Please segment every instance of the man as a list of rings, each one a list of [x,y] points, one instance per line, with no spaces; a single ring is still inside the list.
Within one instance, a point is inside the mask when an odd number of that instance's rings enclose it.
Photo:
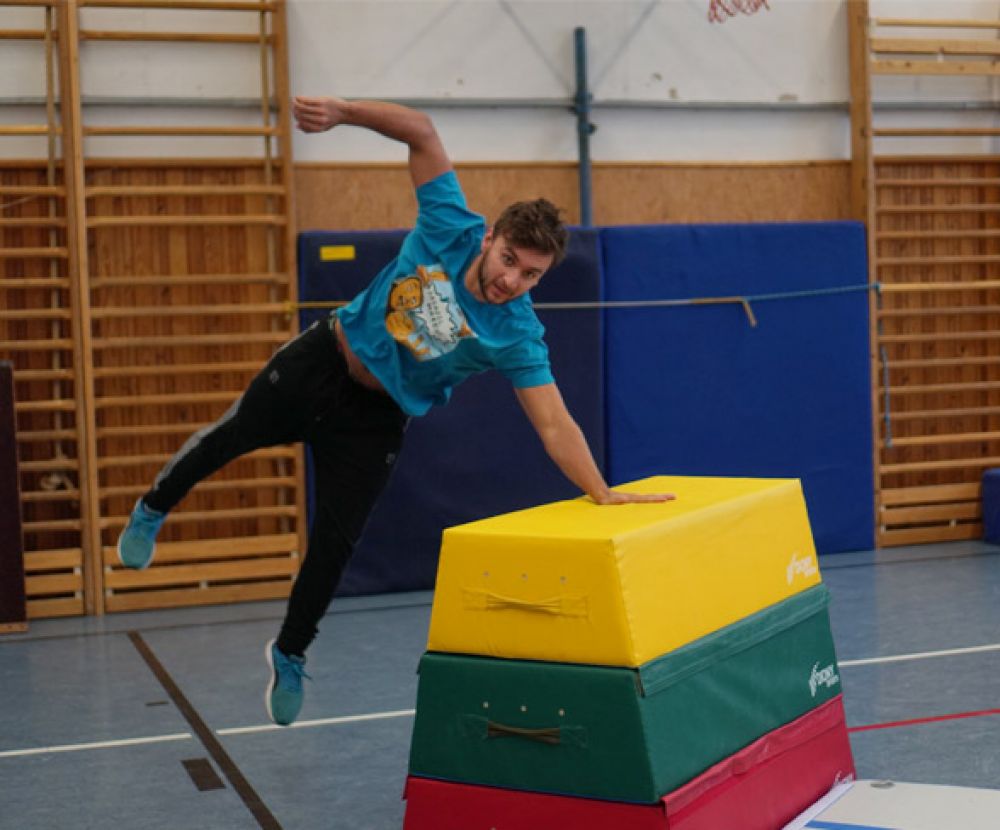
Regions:
[[[118,542],[119,559],[128,567],[145,568],[153,558],[156,535],[168,513],[195,484],[231,460],[260,447],[303,440],[310,445],[315,463],[315,511],[307,554],[294,584],[280,633],[265,651],[271,670],[266,699],[270,719],[283,726],[294,722],[301,708],[305,654],[399,450],[407,420],[447,401],[453,387],[470,374],[496,368],[511,380],[518,399],[549,455],[567,477],[599,504],[668,500],[670,495],[632,495],[610,490],[598,469],[582,433],[567,410],[550,371],[547,350],[527,293],[564,254],[568,235],[554,206],[543,199],[511,205],[489,230],[480,216],[469,211],[448,157],[432,123],[425,114],[391,103],[296,97],[293,110],[299,129],[310,134],[342,125],[362,126],[408,145],[410,171],[419,207],[416,226],[404,241],[399,254],[353,302],[281,347],[221,420],[192,436],[158,475],[151,489],[138,501]]]

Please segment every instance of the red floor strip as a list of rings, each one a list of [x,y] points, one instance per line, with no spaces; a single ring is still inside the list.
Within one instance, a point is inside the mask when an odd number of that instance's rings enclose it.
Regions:
[[[847,731],[850,733],[855,732],[911,726],[923,724],[976,717],[1000,715],[1000,708],[951,714],[882,723],[849,727]]]

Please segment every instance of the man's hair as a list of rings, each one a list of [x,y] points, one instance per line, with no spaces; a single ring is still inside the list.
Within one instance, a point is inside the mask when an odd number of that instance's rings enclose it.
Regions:
[[[560,210],[546,199],[540,198],[530,201],[521,201],[508,206],[496,221],[493,227],[494,236],[501,235],[513,246],[553,255],[553,265],[558,264],[565,256],[568,239],[568,233],[560,216]]]

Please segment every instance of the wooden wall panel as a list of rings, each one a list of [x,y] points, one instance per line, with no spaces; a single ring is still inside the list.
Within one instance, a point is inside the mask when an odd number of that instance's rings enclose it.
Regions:
[[[286,203],[279,193],[258,191],[281,181],[280,170],[273,170],[270,183],[261,162],[217,164],[212,161],[158,164],[151,160],[144,163],[88,163],[88,237],[94,356],[93,368],[102,546],[107,611],[286,596],[298,564],[302,523],[297,506],[301,451],[288,447],[266,448],[226,466],[185,498],[164,527],[153,568],[139,573],[118,568],[114,543],[137,497],[147,490],[159,469],[196,430],[213,422],[229,408],[270,355],[293,334],[295,318],[287,312],[294,276],[284,271]]]
[[[833,161],[765,164],[595,164],[593,169],[594,223],[613,224],[784,221],[827,221],[851,218],[849,162]],[[301,163],[295,166],[297,197],[296,220],[299,229],[385,229],[411,226],[417,209],[405,165],[381,165]],[[501,164],[469,163],[455,165],[471,207],[491,220],[512,201],[545,196],[563,209],[569,223],[579,222],[578,191],[576,165],[568,163]]]
[[[879,313],[879,441],[880,539],[885,545],[918,542],[981,537],[980,482],[984,468],[1000,465],[1000,224],[996,218],[1000,195],[1000,160],[993,158],[875,157],[875,274],[882,287]]]
[[[84,613],[84,550],[81,510],[81,439],[77,398],[79,380],[74,371],[74,339],[77,322],[73,319],[66,236],[66,202],[61,163],[39,160],[4,164],[0,176],[0,357],[13,362],[28,617],[72,615]]]

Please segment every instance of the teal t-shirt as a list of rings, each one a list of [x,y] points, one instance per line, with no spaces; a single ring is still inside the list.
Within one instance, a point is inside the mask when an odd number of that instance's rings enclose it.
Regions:
[[[485,219],[469,210],[454,172],[446,172],[416,189],[419,210],[415,229],[406,236],[399,253],[351,303],[337,312],[351,349],[408,415],[423,415],[434,405],[447,403],[453,387],[470,375],[497,368],[519,389],[553,382],[541,324],[535,316],[529,294],[500,305],[479,302],[464,285],[465,274],[480,250],[486,229]]]

